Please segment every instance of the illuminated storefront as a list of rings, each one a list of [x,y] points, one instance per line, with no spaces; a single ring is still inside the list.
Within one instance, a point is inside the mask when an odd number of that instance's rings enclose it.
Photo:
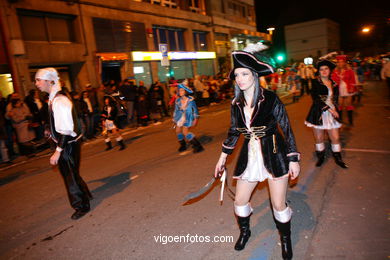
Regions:
[[[162,52],[132,52],[132,57],[134,68],[152,62],[157,62],[157,70],[158,80],[163,82],[167,81],[167,78],[173,77],[176,79],[193,78],[194,74],[193,61],[195,61],[197,74],[202,75],[214,75],[214,61],[216,57],[216,53],[203,51],[197,52],[186,52],[168,52],[169,66],[162,66],[160,61],[162,60]],[[138,77],[145,77],[149,76],[150,70],[139,70]]]

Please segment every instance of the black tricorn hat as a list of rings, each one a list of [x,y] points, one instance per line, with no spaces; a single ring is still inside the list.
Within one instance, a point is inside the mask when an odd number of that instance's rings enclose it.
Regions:
[[[330,61],[326,59],[322,60],[321,60],[317,62],[316,66],[317,70],[319,70],[321,66],[328,66],[330,70],[333,70],[336,66],[336,64],[331,61]]]
[[[316,69],[319,70],[320,67],[323,66],[328,66],[330,70],[333,70],[336,66],[336,64],[329,60],[331,58],[336,55],[337,55],[337,52],[331,52],[319,58],[319,59],[316,65]]]
[[[262,52],[264,50],[268,48],[265,44],[252,44],[247,46],[244,50],[238,50],[232,52],[233,63],[234,67],[229,73],[229,77],[231,80],[235,80],[234,71],[237,68],[246,68],[251,70],[257,73],[259,77],[268,75],[274,73],[275,69],[275,63],[272,58]]]

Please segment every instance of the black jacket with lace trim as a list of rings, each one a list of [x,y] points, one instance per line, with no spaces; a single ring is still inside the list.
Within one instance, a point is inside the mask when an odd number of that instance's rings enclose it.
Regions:
[[[259,94],[260,95],[259,102],[255,105],[252,116],[250,125],[252,130],[248,131],[245,121],[244,108],[244,104],[237,102],[232,103],[231,108],[231,125],[228,132],[228,136],[223,143],[222,147],[222,151],[228,154],[232,153],[235,147],[241,133],[244,135],[245,139],[237,163],[233,176],[240,176],[246,169],[248,161],[248,147],[250,132],[254,132],[255,135],[261,139],[261,149],[265,167],[274,177],[280,177],[288,173],[290,161],[299,161],[300,154],[298,153],[293,132],[292,131],[286,110],[284,105],[275,93],[262,88]]]

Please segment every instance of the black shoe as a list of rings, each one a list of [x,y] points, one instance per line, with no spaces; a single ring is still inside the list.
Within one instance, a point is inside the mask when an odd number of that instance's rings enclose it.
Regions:
[[[285,222],[287,223],[282,223],[275,219],[275,221],[278,231],[279,229],[281,244],[282,254],[282,258],[285,260],[291,260],[293,256],[292,246],[291,239],[291,221]]]
[[[82,217],[87,214],[90,210],[90,209],[79,209],[77,210],[72,214],[71,219],[76,220]]]
[[[185,140],[180,140],[179,142],[180,146],[178,150],[180,152],[182,152],[186,150],[187,149],[187,145]]]
[[[118,143],[120,146],[119,150],[124,150],[126,147],[123,141],[124,140],[120,140],[119,142],[118,140]]]
[[[112,149],[112,145],[111,141],[107,142],[106,141],[107,148],[105,150],[107,151]]]
[[[318,167],[319,167],[323,164],[325,157],[325,150],[323,151],[316,151],[316,154],[318,159],[315,166]]]
[[[191,139],[190,143],[191,143],[193,148],[193,152],[196,153],[203,151],[204,149],[198,140],[195,137]]]
[[[240,230],[240,235],[235,245],[234,249],[238,251],[243,250],[248,240],[251,235],[251,232],[249,227],[250,221],[250,216],[246,217],[240,217],[238,216],[237,218]]]
[[[347,168],[349,167],[345,164],[347,163],[344,163],[342,159],[341,154],[340,152],[333,152],[334,159],[336,164],[343,168]]]

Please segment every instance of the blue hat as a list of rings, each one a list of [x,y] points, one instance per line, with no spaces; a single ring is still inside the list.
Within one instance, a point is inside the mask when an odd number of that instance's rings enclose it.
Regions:
[[[180,89],[181,88],[188,92],[190,94],[194,93],[193,92],[191,89],[186,86],[182,84],[178,84],[178,88]]]

